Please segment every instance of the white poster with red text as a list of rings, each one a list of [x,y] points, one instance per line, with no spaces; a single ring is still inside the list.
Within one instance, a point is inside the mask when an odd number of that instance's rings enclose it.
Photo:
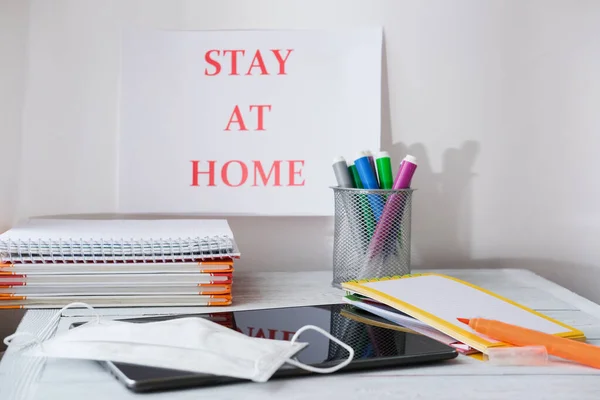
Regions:
[[[360,150],[378,151],[380,141],[382,29],[358,29],[323,31],[301,30],[271,31],[131,31],[123,34],[119,139],[119,212],[165,212],[264,215],[333,215],[333,198],[330,187],[337,184],[331,166],[333,158],[342,155],[350,162]]]

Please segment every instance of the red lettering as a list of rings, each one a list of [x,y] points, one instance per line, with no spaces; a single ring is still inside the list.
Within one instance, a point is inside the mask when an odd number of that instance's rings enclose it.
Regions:
[[[238,187],[244,184],[248,177],[248,169],[245,163],[239,160],[233,160],[226,162],[223,166],[221,170],[221,178],[224,184],[231,187]],[[240,165],[242,175],[239,184],[232,184],[229,179],[229,172],[228,174],[229,167],[232,163],[236,163]]]
[[[209,73],[207,68],[205,68],[204,74],[208,76],[214,76],[219,74],[221,70],[221,66],[219,62],[211,58],[211,53],[216,52],[217,56],[221,54],[219,50],[210,50],[205,53],[205,60],[208,64],[212,65],[215,69],[215,73]]]
[[[277,330],[273,329],[268,329],[269,333],[269,339],[276,339],[276,334]]]
[[[265,131],[263,122],[264,120],[264,116],[263,112],[266,107],[270,113],[271,109],[271,105],[250,105],[250,112],[256,107],[258,110],[258,121],[257,125],[258,125],[257,129],[254,130],[257,131]]]
[[[229,75],[239,75],[237,71],[237,53],[241,53],[242,57],[245,53],[245,50],[224,50],[223,53],[224,56],[229,53],[231,54],[231,71]]]
[[[245,125],[238,105],[236,105],[231,115],[227,125],[225,129],[224,130],[229,132],[231,123],[237,123],[239,126],[239,131],[246,131],[248,130]],[[235,121],[234,119],[235,116]]]
[[[269,75],[266,68],[264,61],[261,54],[260,50],[257,50],[255,54],[251,64],[246,74],[244,75],[252,75],[252,69],[255,68],[260,68],[261,72],[260,75]]]
[[[275,56],[279,64],[279,71],[278,75],[286,75],[285,68],[285,64],[289,56],[293,50],[294,49],[287,49],[287,55],[283,58],[281,57],[280,50],[271,50],[271,51]]]
[[[283,334],[283,340],[289,341],[291,338],[295,333],[296,332],[285,331],[284,329]]]
[[[267,170],[263,161],[255,160],[251,161],[251,165],[241,160],[229,160],[223,164],[220,170],[220,177],[223,184],[230,187],[238,187],[247,184],[254,187],[263,186],[281,187],[282,186],[295,186],[293,187],[305,186],[305,179],[302,177],[305,160],[276,160],[272,161]],[[200,175],[207,175],[207,187],[213,187],[217,186],[216,180],[218,164],[216,160],[209,160],[205,161],[208,167],[203,167],[200,160],[191,160],[192,166],[192,181],[190,186],[195,187],[201,186],[200,179]],[[287,163],[288,170],[286,174],[282,169],[283,162]],[[249,173],[253,173],[253,178],[249,180]]]
[[[301,183],[295,183],[295,177],[296,175],[301,176],[302,172],[301,168],[297,171],[296,172],[295,165],[296,163],[300,163],[302,168],[304,165],[305,160],[290,160],[289,162],[288,160],[289,170],[289,181],[288,186],[304,186],[305,184],[305,180],[303,179]]]
[[[199,160],[192,160],[192,182],[191,186],[199,186],[198,177],[201,174],[209,174],[209,182],[207,186],[215,186],[215,168],[216,160],[208,160],[209,167],[209,171],[202,171],[204,172],[199,171]]]
[[[262,328],[259,328],[255,337],[258,338],[266,338],[266,337]]]
[[[280,177],[280,172],[281,160],[274,161],[271,166],[269,170],[268,175],[266,175],[262,165],[261,161],[253,160],[254,168],[254,184],[251,186],[259,186],[257,183],[257,178],[259,174],[262,180],[263,186],[267,186],[268,182],[271,177],[271,174],[274,174],[274,182],[273,186],[281,186]]]
[[[239,107],[239,105],[236,105],[231,115],[226,127],[223,131],[231,131],[231,123],[237,123],[239,127],[238,131],[248,131]],[[249,105],[250,113],[255,107],[258,111],[257,123],[257,127],[254,131],[265,131],[264,124],[264,110],[271,111],[271,105]]]
[[[248,327],[249,332],[248,335],[248,336],[252,337],[253,332],[254,328],[252,327]]]
[[[245,50],[240,49],[232,50],[234,49],[222,50],[213,49],[206,52],[204,57],[207,64],[213,67],[213,71],[209,71],[209,68],[205,68],[204,73],[207,76],[214,76],[219,75],[222,69],[222,65],[218,60],[219,57],[223,57],[230,56],[230,66],[229,75],[232,76],[240,75],[238,71],[238,63],[245,55]],[[252,60],[245,75],[253,75],[254,69],[259,69],[259,75],[270,75],[264,60],[264,56],[259,48],[254,53]],[[274,56],[278,64],[278,75],[286,75],[286,64],[293,49],[282,50],[280,49],[271,49],[270,51]],[[285,55],[281,54],[285,52]]]

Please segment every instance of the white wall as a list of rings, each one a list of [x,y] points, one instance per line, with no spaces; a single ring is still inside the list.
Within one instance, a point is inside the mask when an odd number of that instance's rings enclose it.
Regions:
[[[25,92],[25,78],[27,65],[26,58],[28,19],[28,3],[20,0],[0,0],[0,152],[1,156],[0,167],[0,233],[10,227],[16,214],[19,176],[21,131],[21,115],[23,100]],[[0,339],[11,333],[24,312],[19,310],[0,312]]]
[[[128,26],[186,29],[282,28],[315,28],[383,25],[386,44],[382,141],[397,161],[409,149],[421,162],[413,184],[417,189],[414,211],[414,259],[417,267],[513,267],[530,269],[600,302],[600,245],[600,184],[593,174],[599,170],[600,88],[600,2],[579,0],[495,1],[308,0],[298,1],[266,0],[178,0],[30,1],[28,55],[29,71],[23,121],[19,216],[70,213],[110,213],[115,211],[115,166],[119,29]],[[238,269],[322,269],[330,266],[332,223],[328,218],[230,218],[244,255]]]

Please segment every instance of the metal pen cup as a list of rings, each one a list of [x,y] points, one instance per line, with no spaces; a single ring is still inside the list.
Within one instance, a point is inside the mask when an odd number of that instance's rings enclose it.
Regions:
[[[334,193],[335,209],[334,219],[333,276],[332,285],[340,288],[342,282],[407,274],[411,272],[411,210],[413,189],[387,190],[378,190],[332,187]],[[383,205],[383,212],[373,212],[373,206]],[[380,213],[380,219],[375,218]]]

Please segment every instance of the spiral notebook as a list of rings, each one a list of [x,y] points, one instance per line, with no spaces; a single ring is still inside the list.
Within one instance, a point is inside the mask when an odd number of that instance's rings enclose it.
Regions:
[[[239,258],[240,254],[227,221],[220,219],[189,219],[133,220],[86,220],[64,219],[30,219],[19,224],[0,236],[0,263],[78,263],[85,262],[98,263],[121,262],[179,262],[226,258]]]
[[[352,294],[361,295],[387,305],[427,324],[445,334],[485,354],[489,348],[508,345],[476,332],[466,325],[458,321],[457,318],[474,318],[479,317],[497,320],[566,338],[581,340],[585,339],[584,333],[556,320],[489,291],[453,277],[435,273],[424,273],[384,278],[353,281],[342,283],[342,288]]]

